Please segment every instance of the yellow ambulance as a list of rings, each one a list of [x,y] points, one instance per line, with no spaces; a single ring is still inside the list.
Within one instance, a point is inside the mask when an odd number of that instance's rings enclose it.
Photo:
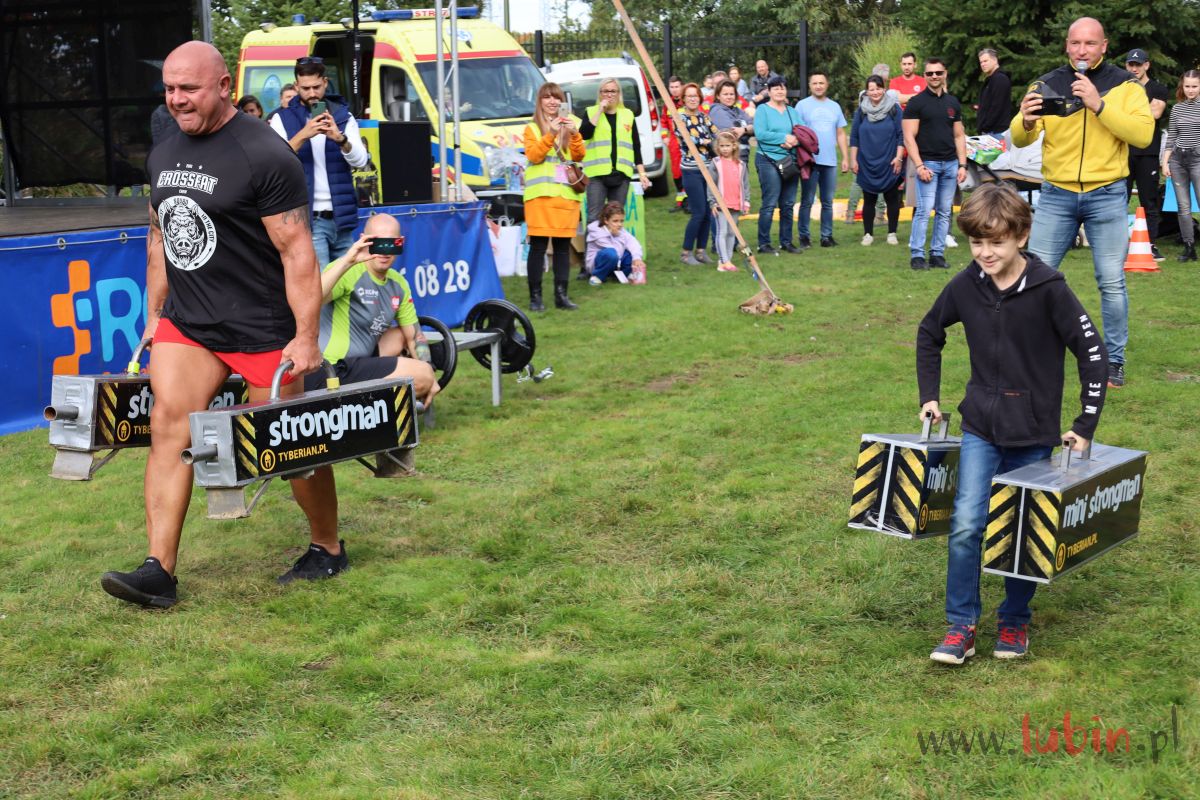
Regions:
[[[255,94],[268,113],[279,105],[280,88],[294,80],[293,67],[300,56],[322,57],[330,82],[329,91],[348,100],[379,171],[388,174],[387,156],[379,151],[379,122],[430,122],[435,177],[438,171],[438,141],[435,12],[431,9],[376,11],[370,20],[359,21],[358,40],[361,52],[358,97],[352,97],[351,84],[354,44],[350,21],[306,24],[302,15],[294,16],[292,25],[263,24],[263,30],[247,33],[242,43],[237,70],[236,96]],[[536,93],[546,78],[512,36],[489,21],[478,19],[478,7],[463,7],[458,10],[459,103],[463,180],[474,189],[504,188],[515,156],[523,154],[522,131],[533,115]],[[447,95],[450,87],[450,20],[442,19]],[[454,180],[452,110],[447,111],[446,122],[449,180]]]

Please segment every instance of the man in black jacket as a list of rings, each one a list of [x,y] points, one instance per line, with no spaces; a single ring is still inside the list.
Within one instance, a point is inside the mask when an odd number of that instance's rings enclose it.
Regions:
[[[959,215],[959,226],[969,239],[974,260],[948,283],[918,327],[917,370],[923,414],[940,423],[940,360],[948,326],[962,322],[969,350],[971,373],[959,410],[963,432],[957,486],[948,551],[946,614],[950,629],[930,658],[941,663],[960,664],[975,653],[975,628],[982,612],[979,588],[982,537],[987,518],[992,477],[1049,457],[1054,444],[1070,440],[1075,450],[1085,450],[1097,427],[1107,384],[1107,352],[1101,336],[1061,274],[1025,250],[1032,224],[1032,212],[1015,191],[1003,184],[988,184],[975,190]],[[1006,599],[997,610],[998,635],[993,654],[998,658],[1016,658],[1027,653],[1031,602],[1037,583],[1006,577]],[[1059,434],[1064,380],[1064,353],[1069,348],[1078,362],[1081,411],[1067,431]]]
[[[978,59],[981,70],[986,78],[976,107],[977,113],[977,130],[980,135],[991,135],[999,139],[1009,127],[1013,114],[1012,85],[1010,77],[999,68],[998,54],[994,49],[986,48],[979,52]]]

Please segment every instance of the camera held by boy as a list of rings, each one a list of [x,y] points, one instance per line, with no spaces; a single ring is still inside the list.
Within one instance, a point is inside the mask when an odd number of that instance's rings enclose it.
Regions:
[[[1030,207],[1013,189],[999,183],[976,188],[958,216],[958,226],[968,236],[974,261],[949,281],[918,327],[916,359],[922,418],[929,413],[939,423],[941,355],[948,327],[961,322],[966,335],[971,372],[959,410],[963,430],[956,495],[949,538],[945,613],[950,630],[929,657],[943,664],[960,664],[975,654],[976,627],[983,611],[980,594],[981,550],[993,476],[1048,458],[1058,442],[1082,452],[1094,436],[1104,401],[1107,382],[1107,354],[1102,337],[1061,273],[1025,250],[1033,220]],[[1027,654],[1030,604],[1037,586],[1036,582],[1005,577],[1005,598],[997,610],[997,638],[992,655],[1006,660]],[[1060,433],[1065,351],[1070,349],[1078,365],[1080,412],[1066,432]]]

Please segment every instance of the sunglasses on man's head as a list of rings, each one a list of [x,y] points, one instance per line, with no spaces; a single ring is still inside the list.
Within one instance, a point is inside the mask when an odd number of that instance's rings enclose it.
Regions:
[[[297,59],[296,63],[298,66],[311,65],[323,65],[323,58],[314,56],[306,56]]]
[[[937,71],[927,71],[923,74],[927,77],[941,76],[945,74],[945,70],[939,70]]]

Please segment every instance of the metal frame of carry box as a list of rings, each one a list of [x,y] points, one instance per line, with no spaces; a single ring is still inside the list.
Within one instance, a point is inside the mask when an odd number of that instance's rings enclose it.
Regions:
[[[1069,447],[1057,456],[996,476],[993,480],[983,547],[983,572],[1047,584],[1138,535],[1147,452],[1095,444],[1081,457],[1073,459]]]
[[[949,534],[957,481],[960,438],[947,435],[950,415],[944,414],[936,438],[931,437],[932,419],[926,416],[921,434],[862,434],[851,505],[849,526],[908,539],[923,539]]]

